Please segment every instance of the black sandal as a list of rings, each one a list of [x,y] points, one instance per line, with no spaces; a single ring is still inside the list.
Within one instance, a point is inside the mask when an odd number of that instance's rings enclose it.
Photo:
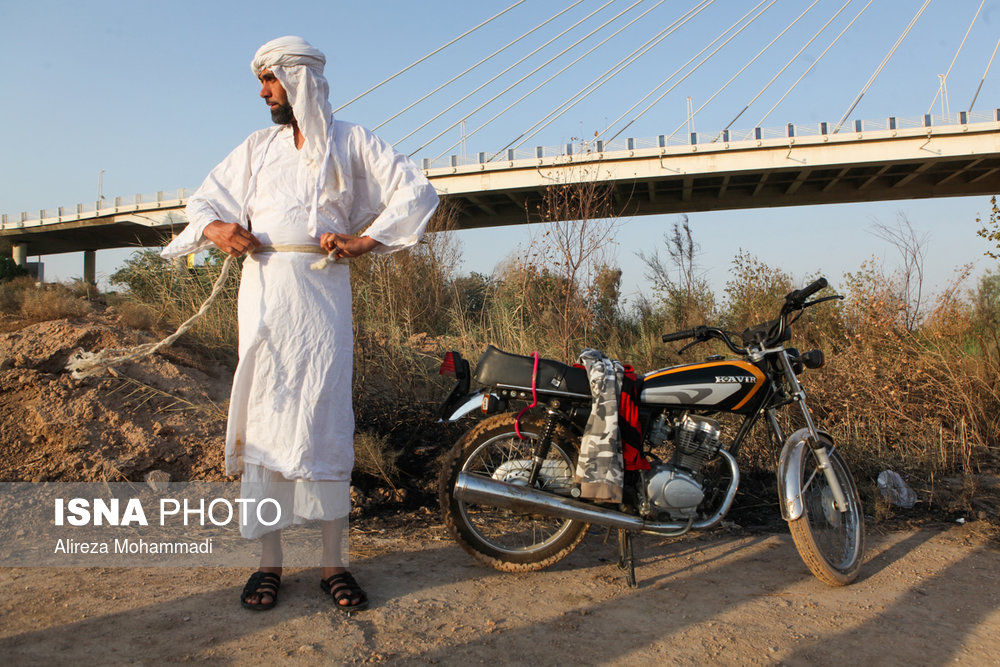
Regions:
[[[256,611],[268,610],[274,607],[278,600],[278,591],[280,584],[280,575],[270,572],[257,571],[250,576],[242,592],[241,603],[244,608]],[[271,601],[266,603],[262,602],[254,603],[248,602],[248,598],[255,595],[261,600],[266,596],[271,597]]]
[[[367,595],[350,573],[346,571],[341,573],[335,574],[320,582],[321,589],[333,598],[335,607],[346,612],[368,609],[369,603]],[[353,599],[358,599],[358,603],[350,604]],[[340,604],[345,599],[349,604]]]

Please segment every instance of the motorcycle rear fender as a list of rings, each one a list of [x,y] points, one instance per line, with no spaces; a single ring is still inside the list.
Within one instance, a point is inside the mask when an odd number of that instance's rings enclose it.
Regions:
[[[787,521],[793,521],[802,516],[804,509],[800,493],[801,485],[802,457],[809,454],[808,436],[810,432],[805,427],[793,433],[787,440],[780,455],[777,474],[778,480],[779,502],[783,519]],[[818,434],[833,443],[832,437],[826,431],[818,430]]]
[[[481,409],[484,397],[487,393],[486,389],[478,391],[467,395],[462,399],[449,404],[447,407],[449,408],[448,412],[442,412],[440,422],[455,422],[472,412]]]

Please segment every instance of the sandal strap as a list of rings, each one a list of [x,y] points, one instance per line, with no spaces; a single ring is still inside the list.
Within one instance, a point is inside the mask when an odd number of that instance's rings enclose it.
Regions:
[[[280,586],[280,575],[275,573],[258,571],[250,576],[244,588],[244,596],[256,593],[265,594],[275,598]]]
[[[349,602],[358,597],[361,603],[367,600],[367,595],[350,572],[345,571],[331,576],[321,582],[325,591],[333,597],[338,602],[345,599]]]

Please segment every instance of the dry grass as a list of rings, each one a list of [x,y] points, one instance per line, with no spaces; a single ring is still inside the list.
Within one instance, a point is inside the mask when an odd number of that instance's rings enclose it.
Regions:
[[[381,480],[387,485],[394,490],[399,479],[399,469],[396,463],[400,455],[400,451],[390,446],[387,436],[364,432],[358,432],[355,437],[354,443],[355,455],[355,468],[361,472]]]
[[[36,284],[34,280],[28,277],[21,277],[0,283],[0,311],[31,321],[43,321],[56,319],[82,317],[92,310],[88,290],[81,290],[78,284]]]
[[[572,234],[542,236],[513,255],[490,276],[455,276],[461,251],[448,233],[434,233],[418,248],[388,257],[366,256],[352,265],[356,335],[355,386],[358,414],[369,424],[391,421],[397,406],[436,402],[446,394],[448,382],[436,375],[440,351],[457,349],[474,362],[488,343],[525,355],[537,350],[541,355],[570,362],[578,349],[595,346],[643,371],[701,358],[723,350],[704,345],[680,358],[659,340],[659,335],[711,313],[716,323],[735,331],[774,317],[783,295],[810,278],[795,279],[745,253],[736,258],[724,295],[713,295],[691,281],[626,311],[619,302],[614,267],[594,267],[582,262],[569,273],[552,265],[561,249],[539,246],[572,243]],[[906,300],[909,284],[867,263],[832,286],[847,299],[814,308],[795,325],[792,344],[802,349],[820,348],[827,353],[828,367],[802,376],[818,423],[831,432],[849,463],[863,477],[890,467],[928,489],[946,475],[971,476],[1000,462],[1000,276],[966,295],[956,288],[916,305]],[[194,312],[210,292],[219,264],[180,270],[151,253],[139,254],[126,271],[115,275],[127,291],[116,307],[123,324],[169,330]],[[0,284],[0,307],[34,317],[79,316],[90,306],[68,288],[39,290],[24,280]],[[235,358],[237,269],[219,301],[188,338],[188,342],[229,360]],[[358,469],[391,485],[398,482],[398,454],[380,432],[358,437]],[[760,468],[772,465],[779,449],[761,430],[747,443],[746,459]],[[447,231],[453,212],[443,211],[435,225]],[[787,429],[797,428],[794,415],[788,416]]]

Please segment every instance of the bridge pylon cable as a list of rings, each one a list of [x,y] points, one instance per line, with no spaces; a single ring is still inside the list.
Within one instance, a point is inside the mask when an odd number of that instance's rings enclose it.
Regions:
[[[799,49],[771,78],[731,121],[723,130],[728,130],[736,120],[751,107],[799,57],[829,26],[846,8],[853,0],[847,0],[833,16],[802,45]]]
[[[919,9],[903,32],[886,55],[869,79],[850,107],[845,113],[831,133],[837,134],[844,123],[860,102],[871,86],[915,25],[930,3],[930,0],[925,0],[924,4]]]
[[[958,58],[977,19],[984,5],[986,0],[981,0],[981,2],[949,66],[942,78],[942,83],[929,106],[927,113],[931,113],[932,110],[943,90],[945,90],[947,79]]]
[[[564,36],[572,30],[578,27],[607,7],[617,0],[608,0],[602,5],[574,23],[570,26],[531,51],[471,91],[395,142],[394,145],[398,145],[424,128],[475,94],[543,49]],[[422,146],[409,154],[410,158],[425,146]],[[445,131],[452,129],[460,123],[456,123],[449,127]],[[438,134],[432,141],[442,135]]]
[[[577,0],[555,14],[495,51],[464,70],[460,73],[432,90],[372,128],[374,132],[400,116],[454,82],[485,63],[546,25],[583,2],[583,0]]]
[[[539,84],[487,120],[470,133],[465,136],[465,139],[477,133],[542,87],[589,55],[659,6],[667,0],[659,0],[655,5],[610,34],[595,45],[547,78]],[[519,83],[560,57],[577,45],[585,41],[598,32],[609,23],[619,17],[621,13],[602,26],[598,27],[558,54],[547,61],[517,82],[498,94],[466,116],[465,119],[477,112]],[[438,159],[461,142],[456,142],[442,151],[434,159]],[[640,3],[636,2],[629,7],[627,11]],[[441,136],[443,132],[436,136]]]
[[[988,62],[986,69],[969,106],[968,110],[970,113],[978,97],[980,91],[992,65],[994,59],[1000,46],[1000,39],[999,39]]]
[[[643,102],[665,85],[692,62],[704,53],[731,31],[737,30],[666,90],[607,140],[612,141],[646,113],[668,94],[684,81],[771,8],[777,0],[771,0],[764,9],[760,9],[766,0],[760,2],[732,24],[697,54],[690,59],[606,127],[598,136],[606,134],[611,128]],[[743,21],[747,21],[744,25],[736,29]],[[757,11],[755,16],[749,16]]]
[[[759,99],[774,83],[801,55],[829,26],[847,7],[853,0],[847,0],[833,16],[808,40],[800,48],[772,77],[724,129],[729,129],[735,121]],[[756,125],[760,128],[762,121]]]
[[[578,92],[539,120],[492,155],[490,161],[512,146],[516,149],[564,114],[584,99],[596,91],[606,83],[626,69],[706,8],[713,4],[716,0],[702,0],[702,2],[689,10],[665,29],[626,56],[578,91]]]
[[[766,120],[787,97],[792,91],[824,57],[827,53],[856,22],[875,0],[870,0],[848,24],[841,31],[819,55],[811,62],[809,66],[764,115],[755,126],[760,128]],[[727,127],[727,130],[749,107],[749,105],[733,119]],[[848,0],[848,5],[854,0]]]
[[[513,9],[527,0],[517,0],[513,4],[456,37],[380,82],[374,85],[367,90],[353,98],[347,102],[334,109],[334,114],[345,108],[409,70],[427,60],[433,56]]]
[[[755,55],[735,73],[704,102],[685,119],[669,136],[672,137],[686,125],[745,71],[753,64],[810,11],[816,6],[819,0],[815,0],[807,8],[782,30]],[[793,58],[797,57],[808,45],[808,42]],[[781,73],[782,69],[771,81]]]

